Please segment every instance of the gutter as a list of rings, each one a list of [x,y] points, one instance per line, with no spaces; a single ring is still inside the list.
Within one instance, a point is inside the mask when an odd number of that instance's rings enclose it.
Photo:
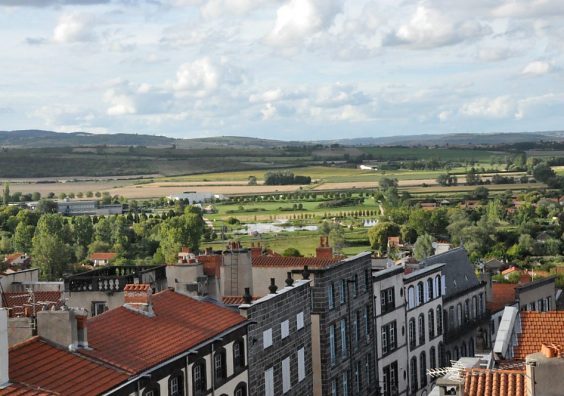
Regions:
[[[177,360],[182,358],[187,357],[192,354],[197,354],[199,349],[210,344],[212,344],[219,339],[223,338],[223,336],[231,332],[247,326],[251,324],[249,321],[245,321],[228,329],[219,334],[212,338],[200,344],[199,345],[198,349],[191,349],[187,351],[166,360],[156,365],[151,367],[151,368],[133,376],[126,382],[108,391],[101,394],[102,395],[111,395],[125,387],[138,381],[144,377],[150,376],[153,371],[160,368],[165,366]],[[138,389],[137,393],[140,391]]]

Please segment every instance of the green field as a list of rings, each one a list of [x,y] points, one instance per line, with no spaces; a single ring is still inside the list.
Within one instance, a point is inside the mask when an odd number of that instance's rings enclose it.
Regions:
[[[462,149],[413,147],[368,147],[366,148],[359,148],[364,152],[372,155],[375,160],[406,160],[433,159],[445,161],[465,161],[488,162],[495,156],[503,155],[506,153],[479,149]]]

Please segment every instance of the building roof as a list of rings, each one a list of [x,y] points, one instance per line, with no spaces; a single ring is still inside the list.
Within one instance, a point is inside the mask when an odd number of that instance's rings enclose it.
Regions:
[[[97,395],[114,387],[129,379],[126,374],[118,370],[53,345],[37,336],[11,347],[9,351],[9,379],[18,384],[22,384],[29,388],[40,389],[48,393],[20,393],[23,394],[47,394],[76,395]]]
[[[89,258],[91,259],[89,260],[110,260],[114,259],[117,255],[117,253],[109,252],[99,252],[95,253],[92,253]]]
[[[54,393],[49,391],[38,388],[36,388],[22,384],[15,383],[11,383],[11,384],[3,389],[0,389],[0,396],[43,396],[58,395],[58,393]]]
[[[2,300],[4,307],[10,309],[10,316],[30,316],[33,310],[33,298],[31,293],[25,292],[18,293],[14,292],[3,293]],[[42,310],[47,310],[53,308],[53,307],[58,308],[63,305],[63,301],[61,301],[61,292],[57,291],[39,291],[34,292],[35,302],[35,308],[37,311]],[[30,309],[26,313],[26,308]]]
[[[300,269],[307,265],[310,268],[325,268],[342,261],[342,258],[328,258],[306,257],[295,257],[273,256],[258,256],[252,258],[252,267],[269,267],[292,268],[298,268]]]
[[[240,305],[245,303],[244,298],[243,296],[222,296],[222,302],[227,305]],[[252,300],[254,301],[258,299],[258,297],[256,296],[252,296]]]
[[[521,332],[518,336],[517,343],[513,350],[513,355],[515,360],[525,360],[527,355],[540,351],[543,343],[548,344],[564,345],[564,311],[549,311],[547,312],[523,311],[520,312],[521,326]]]
[[[504,267],[505,266],[507,266],[507,264],[497,259],[491,259],[484,264],[485,267],[489,269],[496,269],[498,270]]]
[[[480,369],[475,368],[467,370],[464,379],[464,396],[522,396],[526,395],[526,374],[524,370],[502,370]]]
[[[457,294],[465,290],[478,286],[480,283],[474,272],[474,268],[469,259],[466,250],[462,246],[436,255],[431,256],[421,261],[421,265],[426,267],[434,264],[438,264],[442,263],[446,264],[442,270],[446,280],[446,290],[445,297],[449,297]]]
[[[9,254],[5,256],[4,261],[5,262],[9,264],[10,264],[14,261],[18,260],[19,259],[23,256],[27,256],[26,255],[25,253],[18,252],[14,252],[16,253]]]
[[[154,315],[150,317],[122,306],[88,320],[88,339],[91,350],[81,350],[81,353],[103,360],[134,374],[189,350],[246,321],[244,317],[224,307],[196,300],[170,290],[166,290],[152,296],[153,311]]]
[[[512,305],[515,301],[515,289],[520,285],[509,283],[492,283],[492,301],[487,302],[487,307],[490,312],[494,313],[504,309],[505,306]]]
[[[502,275],[506,275],[512,273],[516,271],[519,271],[517,267],[513,266],[511,266],[511,267],[501,272]]]

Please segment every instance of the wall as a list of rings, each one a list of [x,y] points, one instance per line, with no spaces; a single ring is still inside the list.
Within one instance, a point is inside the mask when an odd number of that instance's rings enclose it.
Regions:
[[[253,294],[257,296],[264,296],[270,293],[268,288],[270,284],[270,279],[275,277],[275,284],[280,288],[285,286],[285,280],[287,277],[287,272],[294,270],[300,270],[304,268],[292,267],[260,267],[254,266],[252,269],[252,274]]]
[[[8,318],[8,341],[10,347],[18,343],[25,341],[33,336],[32,326],[33,326],[31,319],[27,317],[20,317],[16,318]]]
[[[92,306],[92,302],[106,302],[108,309],[113,309],[122,306],[124,302],[124,297],[123,292],[116,292],[86,291],[79,292],[65,292],[64,294],[67,299],[66,306],[77,308],[82,308],[88,311],[89,316],[92,316],[91,308]]]
[[[254,294],[253,282],[252,280],[253,276],[252,272],[253,272],[250,252],[247,250],[241,250],[232,252],[228,251],[225,251],[222,256],[222,261],[220,278],[221,284],[221,296],[240,296],[244,294],[244,289],[248,287],[251,288],[251,293]],[[232,271],[237,267],[237,275],[232,277]],[[232,284],[232,280],[236,284]]]
[[[534,302],[536,306],[535,310],[540,311],[539,300],[550,297],[551,310],[556,310],[555,295],[556,290],[555,287],[555,278],[551,277],[546,279],[540,280],[519,286],[515,290],[517,299],[519,303],[520,309],[526,307],[528,311],[530,303]]]
[[[19,271],[11,274],[0,275],[0,284],[4,292],[9,292],[14,291],[16,292],[21,290],[18,286],[14,285],[14,290],[10,285],[15,282],[22,283],[29,283],[38,282],[39,278],[39,270],[35,268],[32,269]]]

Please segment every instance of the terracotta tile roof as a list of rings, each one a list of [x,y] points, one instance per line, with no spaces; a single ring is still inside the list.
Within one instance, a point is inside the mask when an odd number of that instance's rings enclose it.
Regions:
[[[108,390],[127,380],[128,376],[124,373],[115,369],[55,346],[38,337],[34,337],[24,342],[13,346],[9,351],[9,377],[13,381],[31,388],[38,388],[52,393],[64,395],[96,395]]]
[[[515,289],[519,286],[518,284],[504,283],[492,283],[492,301],[487,302],[487,307],[490,312],[494,313],[504,309],[505,306],[512,305],[515,301]]]
[[[219,255],[204,255],[196,257],[203,265],[203,272],[208,276],[219,278],[220,276],[220,269],[222,261],[222,257]]]
[[[528,354],[536,353],[541,350],[543,344],[549,344],[564,345],[564,311],[552,311],[544,312],[520,311],[521,327],[521,332],[518,336],[517,344],[513,350],[515,360],[524,360]]]
[[[306,257],[294,257],[272,256],[260,256],[252,258],[252,267],[283,267],[301,269],[307,264],[310,268],[325,268],[341,261],[341,258],[328,258]]]
[[[239,305],[244,304],[244,300],[243,296],[223,296],[222,298],[222,302],[227,305]],[[252,298],[253,301],[258,299],[258,297],[254,296]]]
[[[150,285],[148,284],[127,284],[124,288],[123,290],[126,291],[147,291],[150,289]]]
[[[17,253],[8,254],[10,255],[5,256],[4,261],[9,264],[10,264],[14,261],[25,255],[26,254],[19,252],[15,252]]]
[[[133,374],[153,366],[165,360],[188,350],[245,321],[245,318],[229,309],[206,302],[198,301],[170,290],[166,290],[156,294],[152,298],[154,316],[150,317],[123,307],[116,308],[88,320],[88,339],[91,350],[81,350],[81,353],[104,360]]]
[[[500,370],[478,369],[471,369],[466,371],[464,382],[464,396],[522,396],[526,395],[526,374],[524,370]]]
[[[96,253],[92,253],[89,258],[91,260],[111,260],[117,256],[117,253],[107,252],[100,252]]]
[[[511,266],[511,267],[501,272],[502,275],[506,275],[516,271],[518,271],[518,270],[515,266]]]
[[[13,383],[3,389],[0,389],[0,396],[42,396],[59,395],[59,393],[56,393],[40,389],[39,389],[24,385],[24,384]]]
[[[31,316],[33,309],[32,310],[33,305],[31,295],[32,294],[25,292],[20,293],[11,292],[7,293],[4,293],[3,303],[5,307],[10,309],[10,316]],[[64,304],[61,300],[61,292],[57,291],[39,291],[34,293],[35,295],[35,306],[36,310],[47,310],[53,307],[58,308]],[[25,308],[29,308],[27,313]]]

